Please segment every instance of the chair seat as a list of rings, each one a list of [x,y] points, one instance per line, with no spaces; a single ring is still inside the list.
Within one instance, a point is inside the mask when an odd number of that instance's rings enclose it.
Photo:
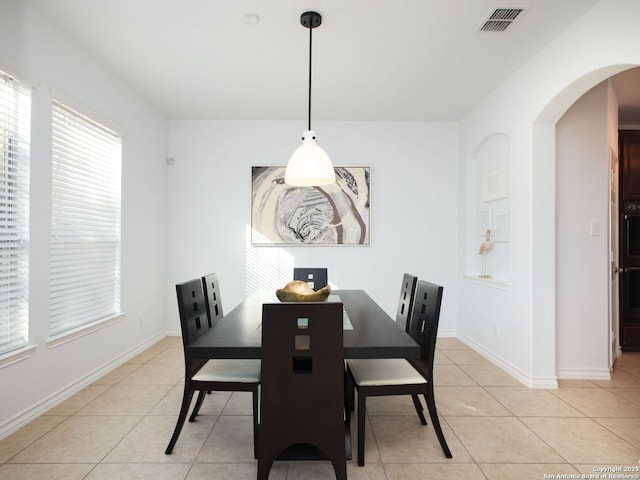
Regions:
[[[394,385],[417,384],[425,384],[426,380],[413,366],[404,359],[348,359],[347,363],[357,384],[361,386]]]
[[[260,381],[261,361],[257,359],[210,359],[191,379],[197,382],[230,382],[253,383]]]

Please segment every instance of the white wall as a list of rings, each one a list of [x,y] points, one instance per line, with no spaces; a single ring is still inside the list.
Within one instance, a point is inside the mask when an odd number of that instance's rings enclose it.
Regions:
[[[23,1],[4,0],[0,4],[0,66],[33,82],[31,159],[30,320],[29,342],[37,347],[30,358],[0,369],[0,437],[48,408],[104,371],[123,361],[138,349],[165,334],[166,214],[166,120],[111,73],[95,62],[90,55],[63,35]],[[111,326],[52,349],[47,345],[49,310],[49,272],[51,136],[51,89],[70,99],[78,106],[117,127],[123,134],[122,179],[122,308],[125,313],[123,320]]]
[[[371,167],[371,247],[312,246],[288,247],[282,249],[282,256],[290,255],[296,266],[328,266],[330,283],[339,289],[364,289],[390,314],[395,315],[402,274],[408,272],[445,286],[440,328],[441,332],[455,333],[458,302],[456,272],[458,268],[456,251],[458,195],[457,188],[457,128],[455,124],[315,122],[313,126],[335,165],[362,165]],[[250,220],[250,178],[252,165],[284,165],[298,144],[304,122],[276,122],[172,120],[169,125],[169,153],[176,160],[169,173],[169,255],[167,298],[167,325],[170,330],[178,330],[174,284],[214,271],[219,273],[224,308],[227,312],[245,298],[246,257],[273,257],[276,247],[247,247],[245,236]],[[292,270],[283,272],[279,287],[291,279]]]
[[[556,273],[555,124],[573,103],[588,90],[613,74],[640,63],[640,52],[636,47],[640,41],[640,31],[636,24],[640,14],[640,2],[633,0],[602,0],[583,16],[466,116],[460,124],[460,146],[461,172],[465,172],[468,160],[482,140],[497,132],[507,133],[511,140],[509,185],[511,214],[510,288],[503,292],[483,293],[484,286],[468,282],[460,275],[460,297],[465,299],[459,310],[459,333],[462,338],[485,352],[527,384],[534,386],[552,386],[556,384],[556,351],[565,347],[556,342]],[[496,334],[490,329],[477,329],[473,319],[477,312],[490,310],[494,321],[514,324],[508,335]],[[461,211],[460,225],[466,225],[467,211]],[[460,241],[465,242],[466,234],[463,230]],[[598,294],[606,297],[608,288]],[[464,184],[466,178],[460,177],[459,184]],[[572,341],[580,342],[581,334]],[[608,343],[608,336],[601,340]]]
[[[609,82],[603,82],[588,92],[573,105],[556,125],[556,202],[556,328],[558,345],[556,362],[558,376],[562,378],[606,378],[609,374],[609,344],[605,341],[609,335],[608,275],[609,269],[608,243],[609,183],[609,153],[611,146],[608,138]],[[591,235],[591,224],[600,225],[600,235]]]

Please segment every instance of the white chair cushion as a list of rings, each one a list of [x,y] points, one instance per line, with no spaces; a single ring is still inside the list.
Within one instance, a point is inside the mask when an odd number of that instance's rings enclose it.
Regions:
[[[252,383],[260,380],[261,365],[261,361],[257,359],[210,359],[193,377],[193,381],[235,382]]]
[[[361,386],[395,385],[414,384],[422,384],[426,383],[425,378],[408,362],[404,359],[348,359],[347,362],[357,384]]]

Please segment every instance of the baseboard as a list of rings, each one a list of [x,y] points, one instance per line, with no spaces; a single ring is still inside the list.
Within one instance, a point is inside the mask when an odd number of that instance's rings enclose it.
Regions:
[[[611,373],[609,369],[583,370],[558,369],[557,373],[559,379],[568,380],[611,380]]]
[[[3,423],[0,427],[0,440],[6,437],[24,426],[36,418],[40,416],[103,376],[136,356],[167,336],[167,332],[164,331],[157,334],[82,377],[63,388]]]
[[[437,336],[443,338],[455,338],[458,336],[456,330],[452,330],[440,329],[439,328]]]
[[[508,362],[504,360],[467,337],[458,335],[459,340],[465,344],[510,375],[526,386],[532,388],[539,388],[554,389],[558,387],[557,377],[533,377],[527,374]]]

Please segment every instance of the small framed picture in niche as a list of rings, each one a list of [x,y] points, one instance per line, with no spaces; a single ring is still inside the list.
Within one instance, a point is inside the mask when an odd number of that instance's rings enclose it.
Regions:
[[[509,220],[507,212],[502,214],[496,214],[495,242],[509,242]]]
[[[492,209],[484,209],[479,212],[479,236],[485,236],[487,230],[492,230]]]
[[[506,169],[502,167],[483,174],[482,181],[482,200],[486,202],[496,200],[507,196],[506,173]]]

